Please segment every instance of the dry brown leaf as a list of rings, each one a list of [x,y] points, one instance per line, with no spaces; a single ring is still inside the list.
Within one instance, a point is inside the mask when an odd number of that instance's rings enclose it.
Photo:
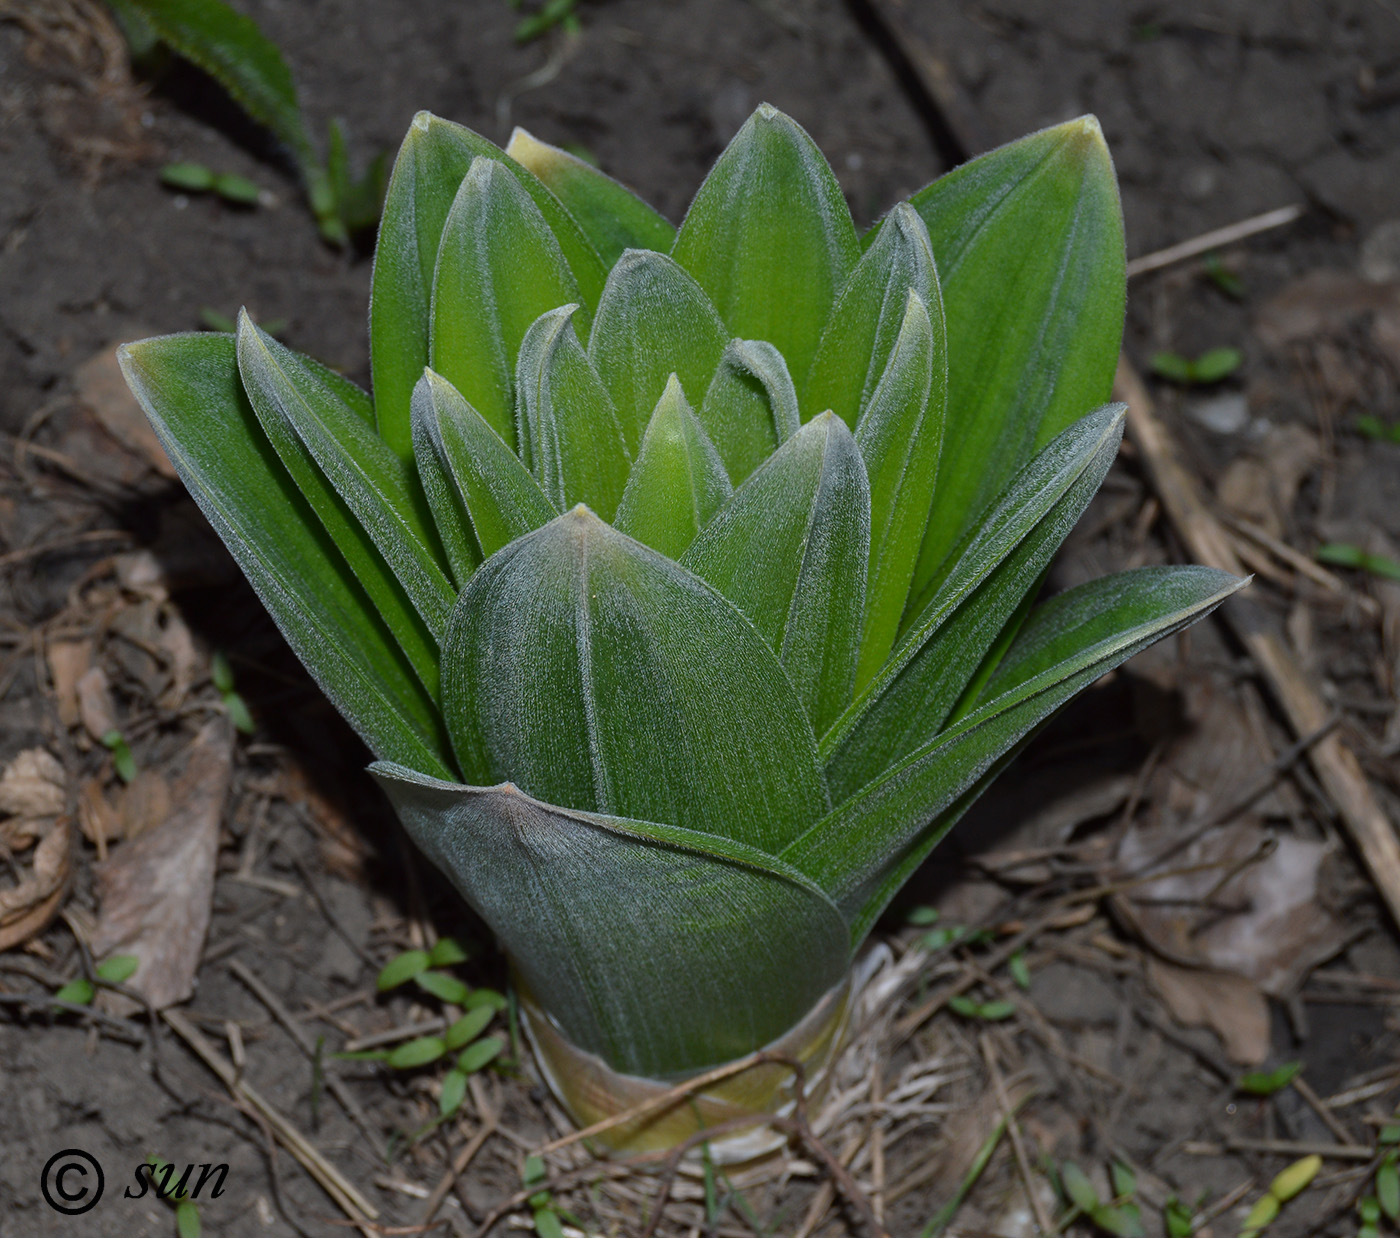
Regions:
[[[194,979],[210,918],[221,819],[231,780],[234,731],[222,716],[206,723],[187,750],[184,768],[170,794],[176,807],[163,823],[123,845],[96,870],[100,915],[91,943],[95,957],[118,953],[134,955],[141,964],[129,983],[159,1009],[187,999],[193,991]],[[110,1009],[129,1011],[132,1003],[116,994],[102,995]]]
[[[1342,333],[1357,319],[1368,313],[1386,315],[1400,312],[1400,282],[1373,283],[1349,272],[1323,269],[1310,272],[1291,283],[1261,306],[1256,317],[1256,334],[1269,348],[1280,349],[1293,342]]]
[[[0,812],[22,818],[40,818],[60,816],[65,810],[67,791],[66,775],[60,762],[43,748],[24,750],[14,758],[0,777]]]
[[[1267,1002],[1262,992],[1251,982],[1239,976],[1177,966],[1149,956],[1147,974],[1149,982],[1161,997],[1177,1021],[1187,1026],[1205,1026],[1217,1033],[1228,1057],[1236,1063],[1249,1066],[1259,1065],[1267,1058],[1270,1048],[1270,1020]]]
[[[102,666],[93,666],[81,676],[76,686],[80,715],[84,727],[93,740],[100,742],[111,731],[118,729],[115,704],[113,700],[107,675]]]
[[[97,847],[99,859],[107,859],[107,845],[122,838],[122,828],[120,818],[104,792],[102,781],[96,778],[90,778],[84,782],[79,794],[78,815],[80,828],[85,838]]]
[[[22,943],[42,929],[62,905],[72,871],[74,836],[69,820],[62,815],[67,801],[66,778],[61,764],[44,749],[30,749],[19,754],[0,777],[0,812],[10,813],[10,819],[0,824],[0,841],[11,853],[6,871],[19,875],[13,884],[0,886],[0,951]]]
[[[158,601],[165,601],[168,597],[168,585],[164,569],[152,551],[144,549],[116,556],[111,563],[119,585],[128,592]]]
[[[1274,537],[1282,538],[1301,484],[1322,458],[1318,439],[1303,427],[1291,424],[1273,427],[1256,450],[1231,462],[1217,485],[1217,497],[1224,506],[1235,515],[1258,524]]]
[[[79,401],[92,412],[109,435],[160,475],[173,480],[178,475],[121,373],[113,344],[103,348],[77,368],[74,377]],[[155,333],[134,329],[129,338],[141,338]]]
[[[160,825],[169,817],[172,807],[172,795],[168,780],[154,769],[141,769],[131,783],[122,790],[118,814],[118,827],[122,838],[133,839]]]
[[[93,644],[91,640],[76,641],[52,641],[47,644],[46,656],[55,695],[59,720],[66,729],[80,724],[81,714],[77,684],[92,666]]]

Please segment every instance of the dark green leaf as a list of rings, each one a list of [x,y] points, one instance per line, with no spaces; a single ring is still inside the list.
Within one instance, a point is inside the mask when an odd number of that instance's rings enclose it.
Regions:
[[[717,1064],[759,1048],[789,1029],[844,975],[847,964],[847,930],[829,902],[808,880],[754,848],[685,829],[584,813],[542,804],[510,786],[484,789],[451,785],[382,763],[371,767],[411,836],[497,934],[530,992],[549,995],[550,1016],[576,1046],[602,1055],[615,1069],[644,1076]]]
[[[865,470],[853,437],[839,417],[825,414],[804,426],[737,490],[732,501],[704,529],[682,559],[685,566],[709,582],[740,609],[779,656],[818,735],[850,700],[864,604],[870,530],[870,499]]]
[[[837,412],[853,431],[881,379],[905,323],[909,293],[914,292],[937,322],[940,379],[946,387],[946,361],[941,299],[928,232],[917,212],[905,202],[894,207],[873,244],[861,258],[834,305],[806,383],[802,403],[806,419],[828,409]]]
[[[1072,422],[1108,398],[1119,352],[1126,288],[1122,216],[1112,165],[1097,122],[1089,116],[1035,134],[962,165],[910,199],[926,224],[937,262],[948,326],[949,389],[943,460],[912,596],[916,597],[973,521],[1032,455]]]
[[[484,557],[489,557],[508,542],[547,523],[558,514],[527,469],[503,440],[443,377],[427,370],[414,393],[412,416],[419,435],[430,439],[457,496],[469,514],[477,542]]]
[[[599,254],[605,266],[611,268],[628,248],[669,252],[675,238],[675,228],[657,212],[622,185],[577,156],[537,139],[522,128],[516,127],[505,152],[536,175],[556,195],[579,224]]]
[[[727,343],[724,325],[701,286],[668,256],[646,250],[632,250],[624,254],[609,274],[588,345],[588,354],[613,399],[630,452],[634,454],[670,376],[676,374],[688,399],[702,401]]]
[[[673,559],[678,559],[702,528],[729,499],[733,491],[724,464],[686,400],[677,377],[673,374],[650,419],[636,464],[632,468],[614,520],[615,528]]]
[[[1266,1096],[1272,1095],[1286,1088],[1301,1071],[1303,1067],[1302,1061],[1293,1060],[1282,1064],[1271,1071],[1259,1071],[1249,1072],[1241,1076],[1237,1084],[1239,1090],[1253,1095]]]
[[[522,342],[532,324],[547,311],[579,300],[578,286],[549,224],[521,182],[496,160],[478,156],[464,178],[443,229],[433,288],[429,365],[451,382],[508,444],[516,444],[514,377]]]
[[[379,973],[376,982],[377,989],[382,992],[392,989],[412,979],[427,969],[430,964],[429,954],[421,950],[410,950],[395,956]]]
[[[885,662],[900,626],[924,533],[935,485],[942,442],[946,392],[946,360],[941,308],[936,300],[927,308],[917,292],[911,291],[884,372],[863,407],[855,437],[869,476],[871,516],[870,553],[865,615],[855,688],[859,691]]]
[[[343,383],[331,382],[325,370],[270,338],[244,312],[240,316],[237,343],[239,370],[246,392],[267,435],[368,592],[379,602],[384,591],[379,562],[366,552],[362,540],[347,525],[341,499],[390,570],[436,642],[457,594],[436,558],[437,542],[415,477],[352,408]],[[387,618],[430,692],[436,692],[436,644],[423,642],[419,628],[385,605]],[[317,486],[309,473],[314,468],[324,480]]]
[[[631,459],[615,406],[578,339],[571,318],[577,306],[569,305],[543,314],[529,330],[521,346],[516,381],[519,392],[520,452],[552,505],[560,511],[583,502],[589,505],[605,520],[612,520],[625,487]]]
[[[410,663],[265,437],[239,383],[233,338],[225,335],[196,334],[158,338],[124,346],[119,353],[125,375],[188,490],[230,550],[291,645],[328,697],[376,753],[443,776],[450,770],[439,741],[441,724],[433,701],[414,676]]]
[[[481,561],[482,556],[467,508],[450,470],[441,432],[430,402],[420,411],[416,390],[410,418],[415,470],[439,539],[444,548],[455,586],[459,592]]]
[[[798,400],[783,356],[768,342],[734,339],[727,345],[698,414],[727,467],[733,485],[739,485],[784,442],[797,432],[800,425]]]
[[[860,247],[842,191],[820,151],[800,126],[768,104],[760,105],[719,158],[698,191],[679,231],[672,254],[704,287],[732,335],[770,341],[781,352],[791,373],[804,380],[835,299],[859,257]]]
[[[607,274],[598,255],[569,214],[538,178],[480,135],[422,111],[415,118],[395,163],[385,201],[374,265],[370,315],[371,353],[376,414],[381,435],[404,458],[411,456],[410,397],[429,360],[430,303],[443,228],[459,188],[476,156],[500,161],[524,187],[545,218],[568,262],[586,305],[595,305]]]

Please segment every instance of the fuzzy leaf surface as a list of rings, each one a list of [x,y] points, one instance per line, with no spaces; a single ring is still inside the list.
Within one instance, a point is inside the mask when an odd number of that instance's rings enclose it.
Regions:
[[[432,421],[419,414],[416,389],[411,411],[411,429],[414,455],[413,462],[419,483],[430,510],[437,533],[446,555],[455,587],[459,591],[480,563],[482,555],[473,532],[469,514],[450,474],[440,435]]]
[[[494,931],[535,994],[548,994],[549,1010],[571,1041],[627,1073],[657,1077],[718,1064],[764,1046],[797,1022],[846,971],[848,932],[829,900],[805,877],[752,847],[674,826],[566,809],[536,800],[509,785],[478,789],[431,779],[382,762],[370,770],[391,798],[407,831]]]
[[[629,475],[614,523],[617,529],[672,559],[679,559],[701,529],[732,496],[733,490],[723,462],[685,398],[678,379],[673,373],[652,415],[636,462]]]
[[[725,463],[734,486],[740,484],[801,427],[797,394],[781,353],[767,341],[733,339],[726,346],[700,409],[700,418]]]
[[[949,411],[942,471],[913,588],[916,597],[978,514],[1032,454],[1087,411],[1109,398],[1121,340],[1126,288],[1122,214],[1112,164],[1096,120],[1081,118],[1027,137],[966,163],[917,193],[910,201],[926,224],[937,261],[948,325]]]
[[[414,391],[412,413],[415,433],[429,439],[461,504],[466,508],[482,557],[489,557],[510,541],[549,522],[558,512],[514,452],[445,378],[428,369]]]
[[[629,449],[634,455],[671,374],[677,375],[688,399],[702,400],[726,346],[725,326],[701,286],[668,255],[634,248],[623,254],[608,276],[588,345],[589,356],[615,402]]]
[[[433,283],[443,228],[459,188],[473,160],[479,156],[498,161],[522,184],[548,223],[566,257],[585,304],[595,305],[607,274],[599,256],[573,219],[540,179],[479,134],[426,112],[417,113],[396,159],[385,199],[373,268],[370,315],[371,358],[376,415],[381,436],[406,460],[412,453],[410,407],[412,392],[428,363]]]
[[[823,813],[826,798],[806,717],[774,654],[738,612],[701,580],[578,507],[500,551],[476,572],[454,609],[444,655],[444,708],[453,741],[469,780],[484,786],[509,779],[536,797],[582,810],[646,819],[700,830],[774,852]]]
[[[965,794],[1059,707],[1094,680],[1149,645],[1206,615],[1245,582],[1228,574],[1203,567],[1167,567],[1124,572],[1071,590],[1036,609],[984,691],[978,707],[861,789],[783,853],[783,858],[811,877],[829,893],[853,926],[853,944],[860,941],[898,888],[954,821],[947,810],[969,806]]]
[[[863,615],[870,536],[870,495],[865,469],[853,437],[839,417],[829,413],[809,422],[740,487],[729,504],[708,524],[681,560],[684,566],[706,580],[736,605],[779,656],[819,736],[850,700]]]
[[[505,152],[535,174],[557,196],[586,234],[607,268],[611,268],[626,249],[647,249],[667,253],[673,244],[676,230],[673,225],[625,186],[573,154],[535,138],[523,128],[516,127]]]
[[[323,691],[376,755],[436,776],[452,776],[434,701],[416,678],[408,660],[263,433],[239,381],[234,338],[220,333],[161,337],[125,346],[119,353],[123,372],[187,489],[224,542],[290,644]]]
[[[437,539],[429,517],[421,509],[427,505],[415,477],[376,433],[321,378],[321,371],[256,327],[245,313],[240,316],[237,343],[239,369],[246,391],[266,431],[269,422],[279,418],[296,436],[274,444],[295,453],[298,446],[335,494],[343,499],[383,557],[435,639],[439,639],[457,594],[436,557]]]
[[[471,163],[444,224],[433,286],[429,365],[454,385],[508,444],[515,444],[515,367],[528,328],[545,312],[579,300],[578,286],[548,223],[522,184],[499,162],[480,156]]]
[[[894,644],[909,593],[935,487],[943,435],[946,392],[946,358],[941,311],[935,302],[932,316],[917,292],[908,292],[903,318],[883,373],[863,409],[854,435],[869,475],[871,512],[870,554],[865,618],[856,678],[857,690],[870,680],[885,661]]]
[[[520,452],[553,506],[560,510],[578,503],[589,503],[606,521],[613,518],[630,470],[631,458],[614,404],[579,340],[571,319],[578,306],[568,305],[544,314],[532,325],[521,346],[517,375]]]
[[[799,125],[770,105],[761,104],[726,148],[697,192],[678,233],[671,255],[701,283],[733,336],[771,341],[782,354],[791,373],[804,380],[836,296],[859,259],[860,247],[843,194],[821,151]]]
[[[830,408],[854,430],[882,377],[904,326],[909,292],[915,293],[929,312],[940,341],[940,352],[946,352],[942,302],[929,234],[917,212],[905,202],[892,209],[869,249],[864,253],[834,305],[806,383],[802,404],[806,419]],[[946,372],[946,359],[939,364]]]
[[[1112,405],[1087,416],[1063,433],[1029,463],[948,559],[944,572],[928,585],[926,598],[888,660],[822,742],[828,780],[839,801],[935,735],[987,652],[1093,496],[1115,456],[1122,431],[1123,405]]]

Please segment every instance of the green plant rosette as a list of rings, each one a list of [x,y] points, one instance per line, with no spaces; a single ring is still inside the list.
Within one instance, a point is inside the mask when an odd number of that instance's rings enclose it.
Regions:
[[[934,181],[861,236],[824,157],[795,121],[761,105],[718,159],[678,228],[591,166],[518,130],[506,149],[425,112],[415,119],[394,166],[376,250],[369,324],[374,397],[240,318],[236,336],[176,335],[125,346],[121,365],[178,471],[309,671],[377,757],[371,769],[410,835],[492,928],[510,957],[547,1078],[579,1121],[768,1046],[794,1052],[818,1075],[838,1044],[851,961],[885,906],[967,807],[1060,705],[1135,652],[1203,616],[1242,583],[1205,567],[1143,567],[1038,599],[1051,557],[1092,497],[1117,452],[1124,409],[1107,403],[1119,347],[1125,294],[1122,220],[1112,166],[1096,121],[1080,118],[995,150]],[[697,1124],[791,1103],[790,1082],[769,1070],[691,1108],[694,1120],[616,1133],[622,1148],[680,1140]]]

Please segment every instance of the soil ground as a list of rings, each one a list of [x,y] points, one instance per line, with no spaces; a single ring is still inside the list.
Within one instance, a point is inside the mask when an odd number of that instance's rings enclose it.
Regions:
[[[326,248],[275,150],[191,70],[133,83],[94,0],[0,0],[0,765],[36,747],[59,758],[70,809],[88,829],[72,855],[63,917],[1,956],[0,1110],[0,1236],[172,1235],[173,1209],[120,1194],[144,1158],[229,1165],[225,1194],[200,1204],[209,1235],[340,1234],[347,1225],[331,1201],[179,1038],[139,1016],[95,1018],[17,1000],[74,978],[99,904],[96,838],[190,806],[198,788],[180,777],[196,734],[220,709],[208,657],[224,651],[258,727],[234,746],[210,922],[187,1018],[376,1205],[385,1233],[415,1233],[425,1196],[489,1113],[499,1121],[438,1215],[447,1232],[468,1233],[518,1188],[522,1154],[558,1130],[530,1066],[489,1075],[456,1122],[410,1142],[436,1111],[435,1077],[324,1059],[353,1038],[434,1017],[436,1004],[374,994],[374,973],[393,953],[449,933],[474,943],[464,979],[505,986],[489,941],[406,844],[361,769],[366,755],[309,684],[187,498],[102,427],[102,386],[82,364],[124,338],[199,327],[203,310],[284,320],[281,338],[365,383],[368,258]],[[357,157],[396,146],[415,111],[427,108],[505,142],[513,124],[586,150],[674,220],[750,109],[766,99],[800,120],[827,154],[861,225],[947,168],[915,82],[937,80],[959,140],[975,150],[1090,110],[1101,118],[1122,182],[1130,257],[1291,202],[1306,208],[1293,225],[1133,280],[1125,352],[1143,370],[1155,352],[1239,348],[1242,368],[1212,387],[1153,386],[1160,414],[1222,514],[1270,540],[1245,538],[1264,610],[1324,692],[1392,821],[1400,820],[1400,586],[1343,568],[1333,588],[1286,556],[1336,541],[1400,559],[1400,385],[1400,13],[1386,0],[1215,0],[1124,6],[1109,0],[839,3],[835,0],[583,0],[581,36],[517,45],[504,0],[422,0],[416,5],[238,0],[287,54],[313,125],[343,116]],[[1064,1217],[1048,1172],[1074,1160],[1108,1198],[1108,1165],[1130,1165],[1143,1226],[1154,1236],[1174,1195],[1213,1233],[1234,1233],[1274,1173],[1317,1144],[1329,1150],[1321,1177],[1275,1224],[1277,1234],[1351,1234],[1376,1162],[1337,1145],[1369,1145],[1400,1094],[1400,945],[1382,904],[1305,764],[1277,760],[1292,742],[1242,650],[1213,622],[1161,647],[1093,690],[1035,744],[912,884],[880,934],[912,962],[901,1015],[951,983],[1015,1007],[1006,1021],[937,1010],[880,1063],[878,1104],[832,1133],[897,1238],[925,1230],[1014,1096],[1029,1096],[1015,1125],[1023,1166],[1003,1142],[954,1223],[955,1232],[1032,1235],[1039,1214]],[[1130,445],[1057,564],[1051,589],[1135,563],[1181,560],[1178,541]],[[1218,869],[1241,847],[1234,869],[1176,896],[1184,911],[1117,893],[1079,894],[1232,806],[1191,856]],[[708,1225],[695,1203],[675,1205],[671,1233],[802,1233],[819,1186],[798,1175],[748,1188]],[[43,1164],[62,1149],[85,1149],[106,1169],[107,1197],[85,1216],[58,1216],[39,1192]],[[254,211],[162,189],[157,169],[177,159],[251,177],[269,192]],[[652,1179],[559,1193],[595,1232],[639,1233]],[[65,694],[52,649],[82,645],[109,692],[97,704]],[[1303,1084],[1261,1099],[1235,1090],[1244,1062],[1303,1061]],[[91,730],[108,706],[148,779],[124,786]],[[927,905],[986,938],[929,943],[907,917]],[[1265,875],[1225,906],[1214,896],[1252,863]],[[830,1235],[858,1230],[839,1206],[811,1222]],[[194,650],[176,693],[170,681],[181,628]],[[1029,990],[1002,964],[1020,932]],[[341,1077],[363,1123],[324,1089],[328,1074]],[[27,860],[0,856],[0,898]],[[320,1050],[298,1048],[274,1005]],[[238,977],[235,962],[261,981],[271,1005]]]

